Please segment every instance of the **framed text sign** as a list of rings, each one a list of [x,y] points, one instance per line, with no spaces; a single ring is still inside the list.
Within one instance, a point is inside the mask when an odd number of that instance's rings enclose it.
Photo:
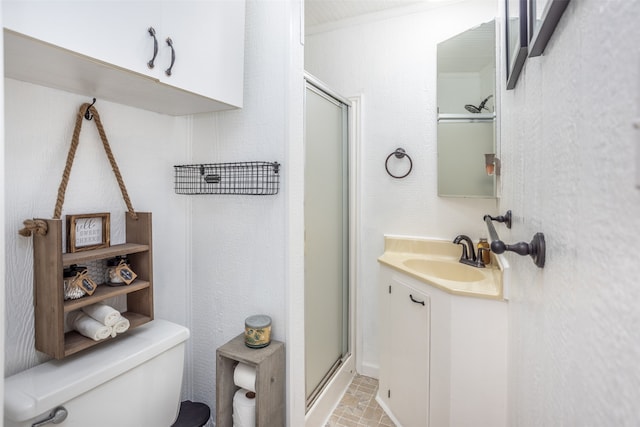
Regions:
[[[105,248],[110,246],[110,213],[98,213],[96,214],[66,215],[67,231],[67,242],[68,252],[72,253],[87,250],[101,248]]]

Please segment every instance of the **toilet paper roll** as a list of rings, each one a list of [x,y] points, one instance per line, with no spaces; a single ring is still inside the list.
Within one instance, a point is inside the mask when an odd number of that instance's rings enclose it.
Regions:
[[[248,365],[239,362],[234,371],[234,384],[239,387],[254,392],[256,391],[255,387],[256,373],[255,368]]]
[[[255,413],[255,393],[242,388],[237,390],[234,396],[233,403],[233,427],[255,427],[256,420]]]

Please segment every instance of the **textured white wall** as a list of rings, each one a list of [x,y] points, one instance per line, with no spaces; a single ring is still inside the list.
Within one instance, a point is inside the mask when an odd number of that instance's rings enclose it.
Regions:
[[[303,327],[303,312],[295,302],[301,294],[302,270],[294,267],[301,264],[302,250],[290,252],[289,243],[301,248],[302,229],[292,229],[302,216],[302,195],[297,187],[302,180],[301,158],[302,136],[302,46],[300,42],[300,5],[296,2],[273,1],[248,1],[246,11],[245,66],[245,91],[244,108],[240,110],[195,116],[193,120],[193,163],[206,163],[249,161],[277,161],[282,163],[280,194],[269,196],[239,196],[225,195],[192,197],[193,319],[194,399],[206,402],[215,410],[215,349],[244,331],[244,318],[254,314],[271,315],[273,338],[287,342],[288,365],[289,421],[292,426],[300,426],[304,415],[304,375],[302,366],[304,343],[297,328]]]
[[[58,188],[64,167],[78,108],[90,98],[5,78],[5,205],[6,273],[5,277],[6,313],[5,376],[11,375],[48,359],[34,349],[33,294],[33,268],[32,239],[17,235],[23,220],[35,217],[52,218]],[[186,118],[176,118],[98,100],[96,105],[134,207],[138,211],[153,212],[154,275],[155,316],[187,325],[185,272],[186,222],[187,216],[185,199],[173,193],[173,166],[177,158],[184,158],[188,137]],[[84,120],[80,140],[67,189],[62,215],[82,213],[111,212],[113,244],[124,242],[124,215],[126,208],[94,123]]]
[[[543,270],[536,268],[528,257],[511,256],[514,284],[511,289],[509,328],[510,426],[637,426],[640,422],[640,286],[640,258],[636,247],[640,229],[640,190],[634,188],[635,164],[638,136],[630,124],[639,116],[640,60],[637,42],[640,37],[640,2],[623,0],[572,0],[542,57],[528,58],[515,90],[502,92],[503,134],[502,152],[504,197],[500,201],[501,212],[511,208],[515,216],[512,231],[499,230],[506,241],[529,241],[536,231],[544,232],[547,240],[547,264]]]
[[[183,397],[208,403],[215,412],[215,349],[243,331],[245,317],[261,312],[272,316],[274,338],[287,341],[288,416],[290,425],[302,425],[304,417],[303,312],[302,268],[303,262],[302,197],[302,109],[303,79],[300,1],[248,1],[246,14],[245,106],[242,110],[185,117],[166,116],[98,100],[97,106],[135,208],[154,213],[154,286],[156,315],[191,327]],[[32,240],[18,236],[17,231],[26,217],[51,217],[77,109],[90,98],[6,79],[6,202],[7,303],[5,376],[21,371],[48,359],[34,350],[32,294]],[[173,192],[173,164],[243,161],[255,160],[282,162],[280,194],[273,196],[181,196]],[[112,242],[123,241],[124,205],[93,123],[84,122],[63,213],[112,212]]]
[[[377,287],[379,283],[379,267],[376,260],[383,250],[383,233],[452,238],[459,234],[468,234],[474,239],[487,234],[481,217],[496,210],[496,201],[489,199],[447,199],[437,197],[436,90],[436,44],[496,16],[495,0],[475,0],[447,7],[350,26],[307,36],[305,46],[305,69],[344,96],[362,95],[362,135],[360,184],[363,191],[359,195],[361,214],[359,221],[361,240],[357,242],[359,254],[357,293],[358,305],[357,316],[362,332],[360,337],[363,372],[377,376],[378,358],[378,320]],[[398,147],[404,147],[413,160],[414,169],[406,179],[396,180],[387,175],[384,165],[385,158]],[[400,169],[406,164],[393,165],[397,160],[391,159],[391,166]]]
[[[5,353],[4,355],[5,341],[5,285],[0,290],[0,350],[0,365],[4,367]],[[3,200],[0,204],[0,224],[4,224],[4,212],[5,194],[4,185],[5,181],[4,176],[4,162],[5,144],[4,133],[0,137],[0,145],[1,149],[0,160],[0,200]],[[3,231],[0,235],[0,277],[5,277],[5,233],[3,227]],[[4,102],[0,107],[0,128],[4,129]],[[4,375],[0,381],[0,397],[4,402]],[[0,79],[0,99],[4,99],[4,81]],[[0,418],[4,419],[4,404],[0,409]],[[4,76],[4,65],[2,61],[0,68]],[[3,52],[3,43],[0,43],[0,52]],[[0,35],[0,40],[3,40],[3,35]],[[0,22],[2,22],[2,17],[0,13]]]

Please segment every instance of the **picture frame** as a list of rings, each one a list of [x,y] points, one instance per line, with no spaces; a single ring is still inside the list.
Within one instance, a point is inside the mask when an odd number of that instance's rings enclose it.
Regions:
[[[529,57],[536,57],[542,55],[562,15],[569,4],[570,0],[529,0],[529,30],[530,40]]]
[[[511,90],[515,88],[518,78],[522,71],[528,52],[528,28],[529,24],[527,16],[527,0],[505,0],[505,18],[506,56],[507,72],[506,89]]]
[[[72,253],[94,249],[110,247],[110,213],[94,213],[94,214],[66,215],[67,235],[67,248],[68,252]]]

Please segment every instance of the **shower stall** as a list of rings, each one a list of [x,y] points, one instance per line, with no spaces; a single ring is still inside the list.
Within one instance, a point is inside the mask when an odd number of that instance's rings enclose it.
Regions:
[[[307,75],[305,93],[305,156],[304,213],[305,235],[304,277],[305,307],[305,373],[306,401],[308,412],[320,398],[327,386],[344,366],[350,355],[349,288],[350,278],[349,223],[349,118],[349,101],[333,93],[321,83]]]

